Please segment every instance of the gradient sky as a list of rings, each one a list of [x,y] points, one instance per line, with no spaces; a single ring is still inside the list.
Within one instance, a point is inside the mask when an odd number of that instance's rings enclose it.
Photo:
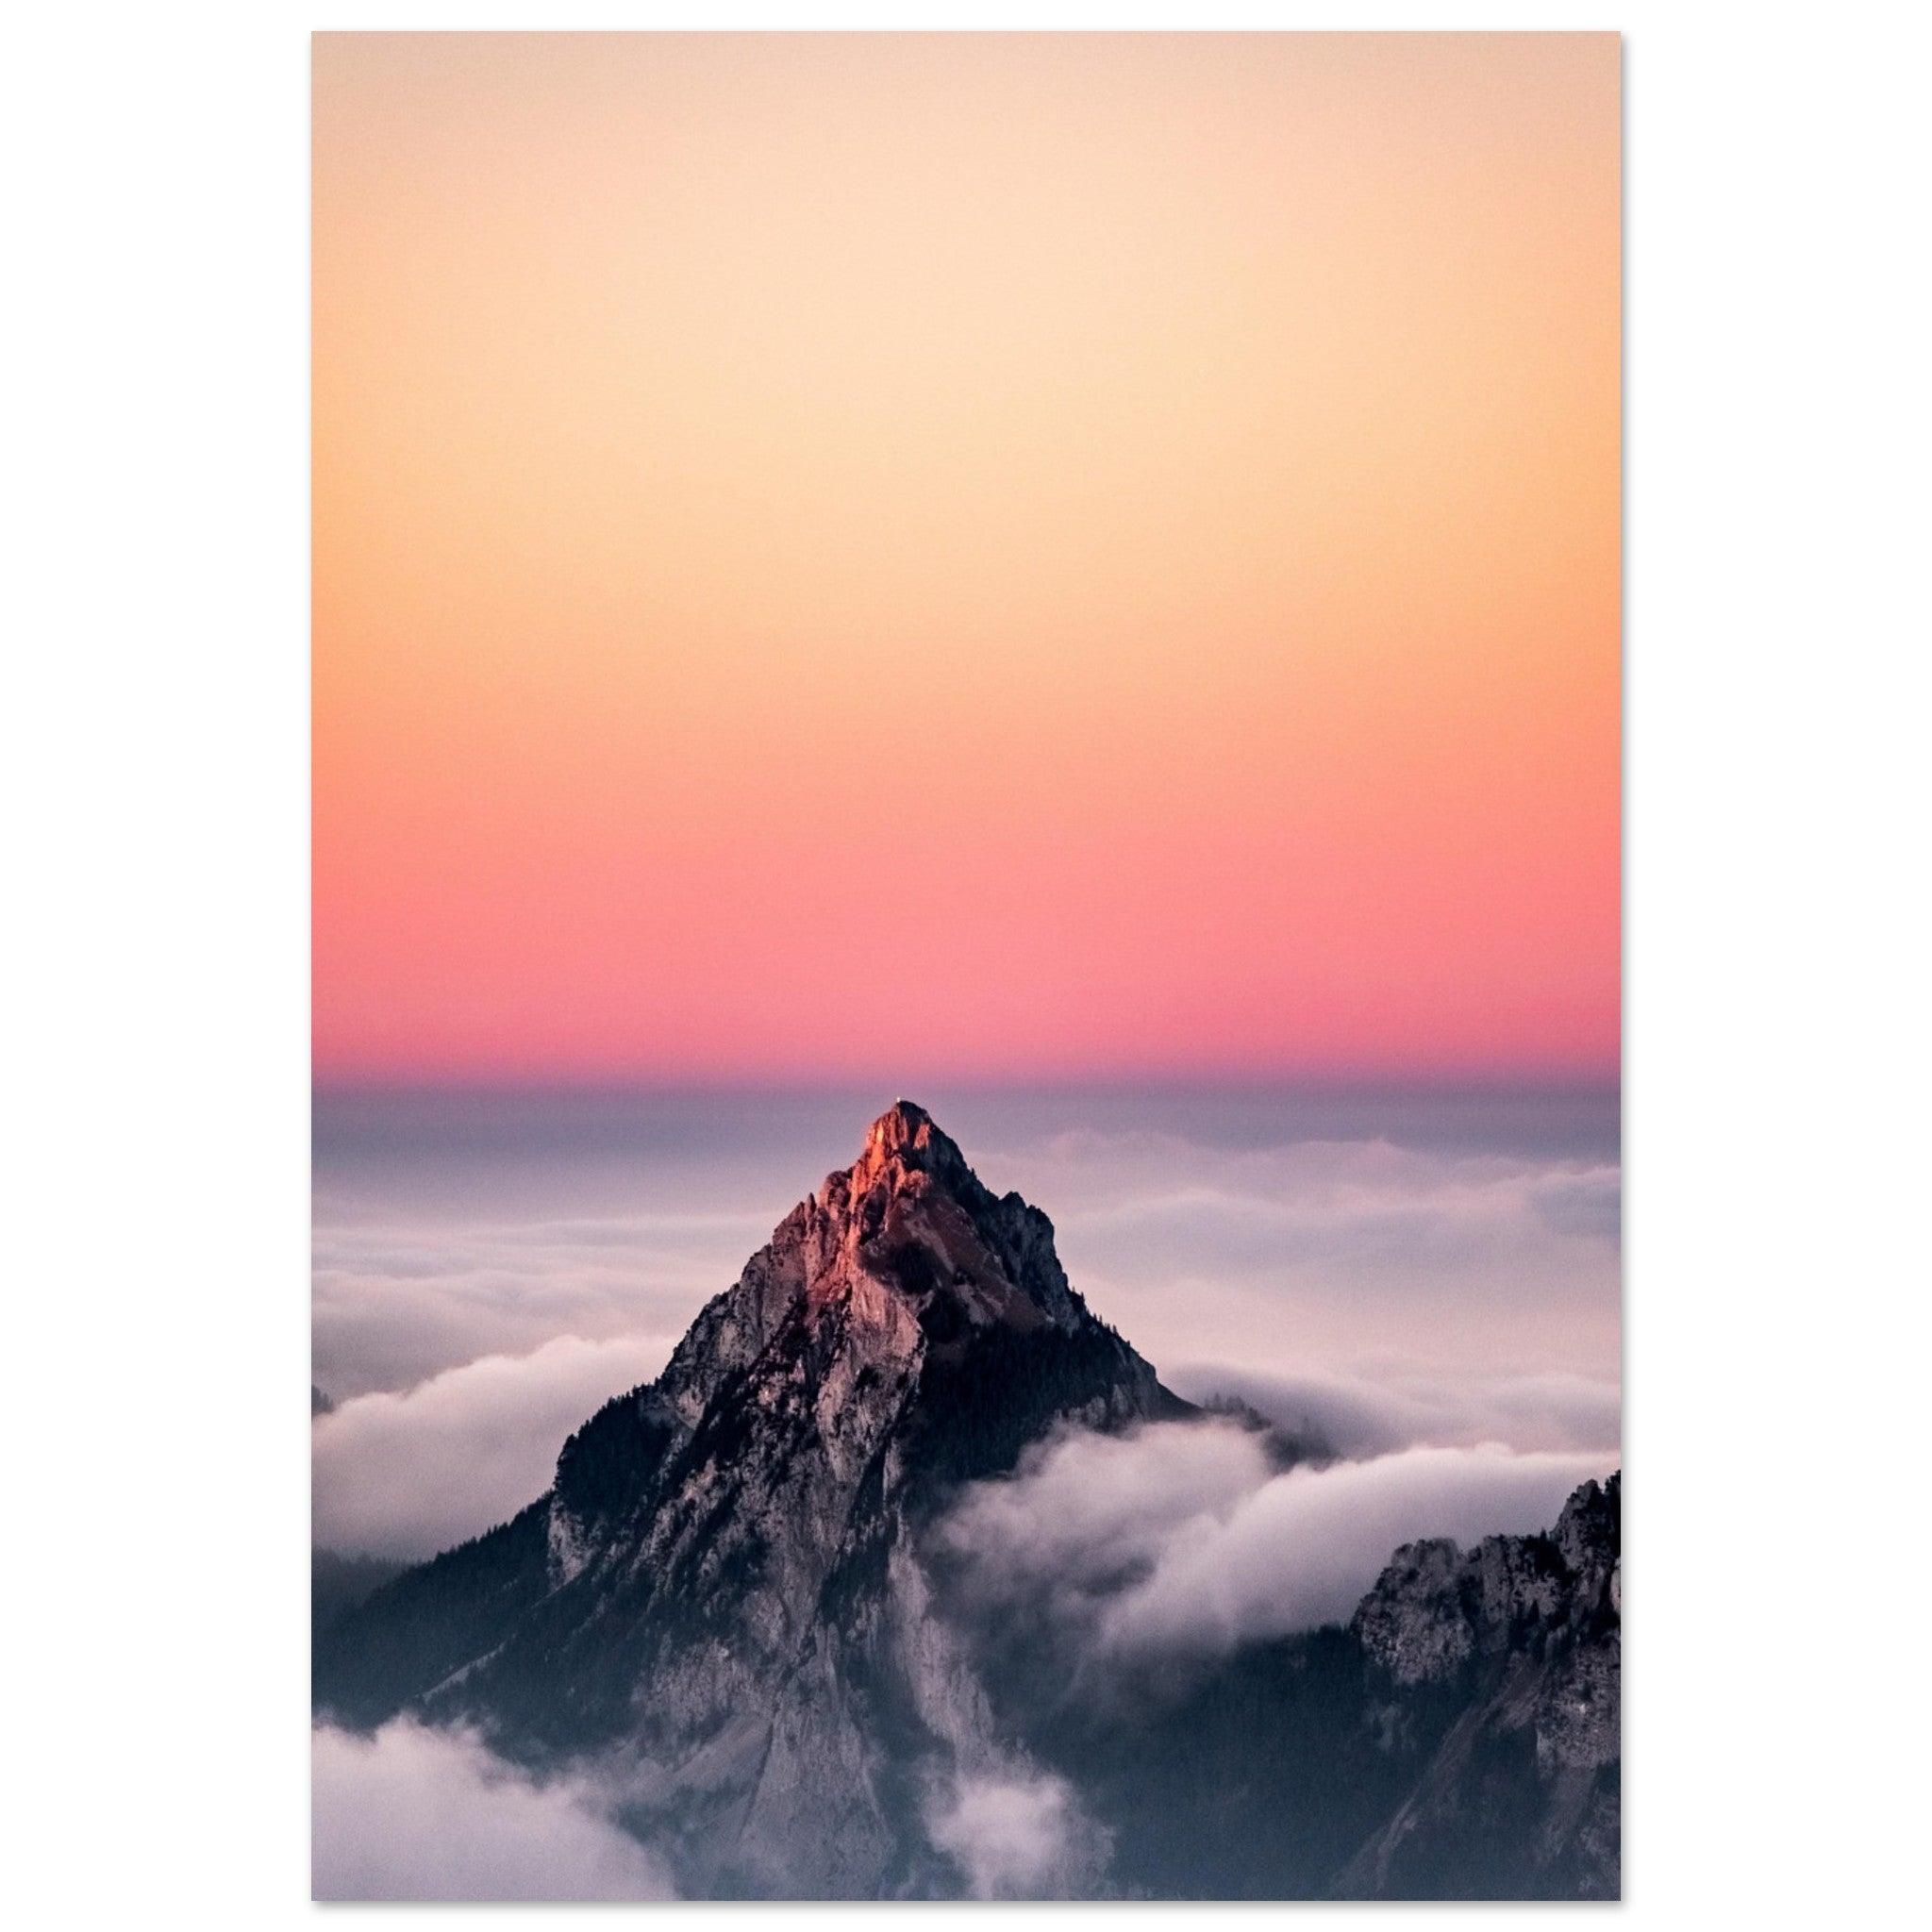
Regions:
[[[1175,1074],[1607,1074],[1617,1062],[1619,844],[1619,47],[1615,36],[808,37],[321,35],[315,42],[314,453],[315,1039],[322,1078],[981,1078]]]

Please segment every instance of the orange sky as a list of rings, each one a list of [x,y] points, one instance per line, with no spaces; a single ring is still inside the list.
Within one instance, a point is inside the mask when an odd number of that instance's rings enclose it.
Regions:
[[[1619,842],[1619,45],[1614,36],[937,37],[323,35],[315,42],[314,428],[315,1045],[321,1077],[843,1077],[1609,1072],[1617,1061]]]

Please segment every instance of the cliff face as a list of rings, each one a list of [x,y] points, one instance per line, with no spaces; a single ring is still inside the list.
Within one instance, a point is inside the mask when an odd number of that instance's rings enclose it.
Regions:
[[[318,1704],[365,1724],[409,1706],[433,1719],[469,1717],[525,1757],[615,1753],[637,1770],[641,1823],[681,1851],[685,1883],[707,1891],[869,1896],[929,1885],[922,1791],[963,1764],[1006,1764],[1012,1755],[986,1734],[983,1702],[924,1614],[912,1540],[957,1483],[1008,1469],[1023,1447],[1061,1419],[1099,1427],[1189,1412],[1125,1341],[1092,1317],[1059,1268],[1048,1220],[1015,1195],[993,1197],[922,1109],[902,1102],[873,1125],[860,1158],[792,1210],[730,1290],[705,1308],[657,1381],[607,1406],[563,1446],[553,1490],[508,1525],[407,1575],[330,1631],[318,1651]]]
[[[1403,1546],[1357,1609],[1351,1627],[1370,1666],[1371,1720],[1395,1735],[1431,1702],[1447,1702],[1455,1714],[1397,1810],[1349,1862],[1336,1889],[1357,1896],[1407,1896],[1463,1892],[1478,1881],[1493,1895],[1615,1897],[1619,1883],[1621,1592],[1620,1569],[1621,1476],[1579,1488],[1546,1536],[1490,1538],[1469,1553],[1440,1540]]]
[[[1051,1846],[995,1885],[1026,1896],[1603,1896],[1616,1892],[1619,1482],[1584,1486],[1547,1536],[1406,1545],[1343,1628],[1247,1647],[1178,1691],[1087,1703],[1010,1664],[1025,1633],[973,1631],[934,1603],[922,1538],[964,1482],[1002,1474],[1057,1424],[1109,1429],[1193,1413],[1067,1283],[1046,1218],[1015,1195],[992,1196],[923,1110],[902,1102],[873,1125],[860,1157],[791,1211],[731,1289],[705,1307],[657,1380],[607,1405],[563,1445],[552,1488],[508,1524],[401,1576],[332,1623],[316,1643],[317,1708],[365,1727],[399,1712],[478,1726],[497,1750],[533,1766],[588,1765],[625,1795],[624,1822],[667,1857],[684,1892],[705,1896],[945,1897],[994,1882],[970,1846],[974,1819],[1020,1803],[1052,1818]]]

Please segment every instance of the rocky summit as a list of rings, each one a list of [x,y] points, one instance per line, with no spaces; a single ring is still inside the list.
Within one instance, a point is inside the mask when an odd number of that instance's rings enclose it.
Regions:
[[[534,1769],[588,1768],[621,1795],[621,1820],[666,1858],[688,1896],[949,1897],[988,1889],[987,1862],[962,1850],[958,1792],[1031,1793],[1052,1808],[1054,1847],[1013,1888],[1035,1896],[1615,1895],[1617,1488],[1576,1498],[1550,1538],[1401,1550],[1349,1627],[1257,1647],[1142,1705],[1041,1703],[1035,1685],[998,1665],[1014,1634],[988,1643],[939,1599],[924,1540],[963,1484],[1001,1475],[1056,1427],[1115,1430],[1199,1417],[1068,1283],[1046,1216],[1013,1193],[994,1196],[923,1108],[902,1100],[873,1124],[858,1158],[792,1209],[730,1288],[703,1309],[656,1381],[609,1402],[563,1444],[551,1489],[507,1524],[399,1576],[317,1632],[315,1705],[337,1723],[370,1728],[399,1713],[477,1727],[496,1750]]]

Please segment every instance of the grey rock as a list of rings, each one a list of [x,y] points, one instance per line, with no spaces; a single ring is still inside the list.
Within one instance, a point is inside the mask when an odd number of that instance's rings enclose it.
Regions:
[[[1457,1715],[1392,1818],[1368,1840],[1342,1875],[1338,1890],[1357,1896],[1411,1896],[1410,1872],[1453,1873],[1479,1858],[1516,1875],[1516,1889],[1542,1896],[1616,1897],[1619,1890],[1621,1611],[1621,1474],[1578,1488],[1547,1535],[1490,1538],[1467,1554],[1447,1541],[1405,1546],[1357,1608],[1351,1628],[1386,1686],[1379,1720],[1385,1736],[1403,1735],[1403,1720],[1421,1692],[1454,1699]]]

